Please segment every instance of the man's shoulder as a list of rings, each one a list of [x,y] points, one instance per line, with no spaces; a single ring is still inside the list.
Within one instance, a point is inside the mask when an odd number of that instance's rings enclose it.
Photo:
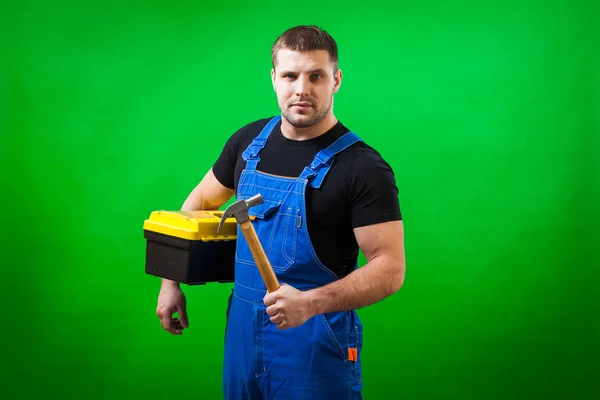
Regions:
[[[225,146],[225,149],[230,152],[232,159],[236,158],[240,155],[240,151],[247,147],[251,143],[253,139],[257,137],[263,129],[273,117],[263,117],[265,118],[260,118],[247,123],[241,126],[230,135]]]
[[[233,134],[234,137],[245,138],[253,138],[257,136],[269,122],[274,116],[264,117],[254,120],[243,125]]]
[[[352,170],[360,170],[379,167],[383,165],[389,168],[389,165],[380,152],[364,140],[362,139],[348,148],[339,155],[346,160],[352,162]]]

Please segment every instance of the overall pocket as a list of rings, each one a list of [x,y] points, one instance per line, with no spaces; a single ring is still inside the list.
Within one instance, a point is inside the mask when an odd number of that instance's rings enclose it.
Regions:
[[[356,354],[357,356],[356,362],[354,363],[353,367],[355,378],[358,383],[362,382],[362,360],[363,336],[363,326],[357,315],[355,311],[353,311],[355,319],[353,317],[354,324],[350,328],[354,333],[353,344],[357,350]]]
[[[264,199],[262,204],[254,206],[248,210],[249,216],[252,217],[252,223],[257,234],[260,242],[273,268],[277,272],[281,272],[286,270],[294,264],[296,256],[297,238],[300,221],[300,210],[282,206],[282,201],[272,201]],[[245,264],[252,265],[256,265],[255,261],[248,245],[239,227],[236,254],[236,261]]]
[[[343,361],[347,363],[354,377],[356,383],[362,382],[362,364],[361,359],[363,344],[363,326],[355,310],[337,313],[323,314],[319,315],[331,344],[337,354]]]
[[[277,214],[277,220],[274,225],[274,232],[269,250],[267,254],[273,268],[277,272],[284,272],[294,264],[296,260],[296,252],[298,240],[298,234],[301,224],[300,209],[289,207],[280,207]]]

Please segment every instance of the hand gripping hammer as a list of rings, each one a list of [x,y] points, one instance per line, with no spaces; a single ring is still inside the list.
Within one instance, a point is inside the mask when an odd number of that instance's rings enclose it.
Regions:
[[[268,292],[273,292],[277,290],[280,285],[269,261],[256,233],[248,214],[248,209],[256,205],[262,204],[263,200],[261,195],[257,194],[245,200],[239,200],[230,205],[224,212],[219,225],[217,232],[219,232],[225,220],[231,216],[235,217],[248,244]]]

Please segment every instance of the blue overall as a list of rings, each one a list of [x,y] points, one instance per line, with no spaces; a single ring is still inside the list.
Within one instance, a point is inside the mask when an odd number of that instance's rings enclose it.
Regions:
[[[267,291],[245,239],[238,227],[234,288],[228,304],[223,373],[223,390],[225,400],[294,400],[298,399],[321,400],[361,399],[362,380],[361,369],[362,325],[355,310],[316,315],[299,327],[280,330],[271,322],[263,301]],[[252,222],[280,283],[285,283],[304,291],[328,284],[340,278],[319,261],[309,238],[305,200],[305,192],[308,185],[319,188],[331,166],[335,155],[361,139],[350,131],[325,149],[321,150],[297,178],[276,176],[258,171],[259,155],[273,128],[280,120],[280,116],[273,118],[242,154],[247,164],[239,180],[236,197],[239,201],[260,193],[265,203],[252,207],[248,213],[256,218]]]

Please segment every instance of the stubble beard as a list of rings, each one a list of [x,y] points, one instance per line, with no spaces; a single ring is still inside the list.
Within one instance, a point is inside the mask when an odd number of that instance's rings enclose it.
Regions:
[[[332,105],[332,101],[330,100],[328,106],[320,110],[313,107],[314,111],[315,110],[311,117],[306,118],[305,115],[292,112],[290,108],[286,106],[286,107],[282,109],[282,113],[283,117],[287,120],[289,124],[296,128],[307,128],[316,125],[324,119],[328,113]]]

